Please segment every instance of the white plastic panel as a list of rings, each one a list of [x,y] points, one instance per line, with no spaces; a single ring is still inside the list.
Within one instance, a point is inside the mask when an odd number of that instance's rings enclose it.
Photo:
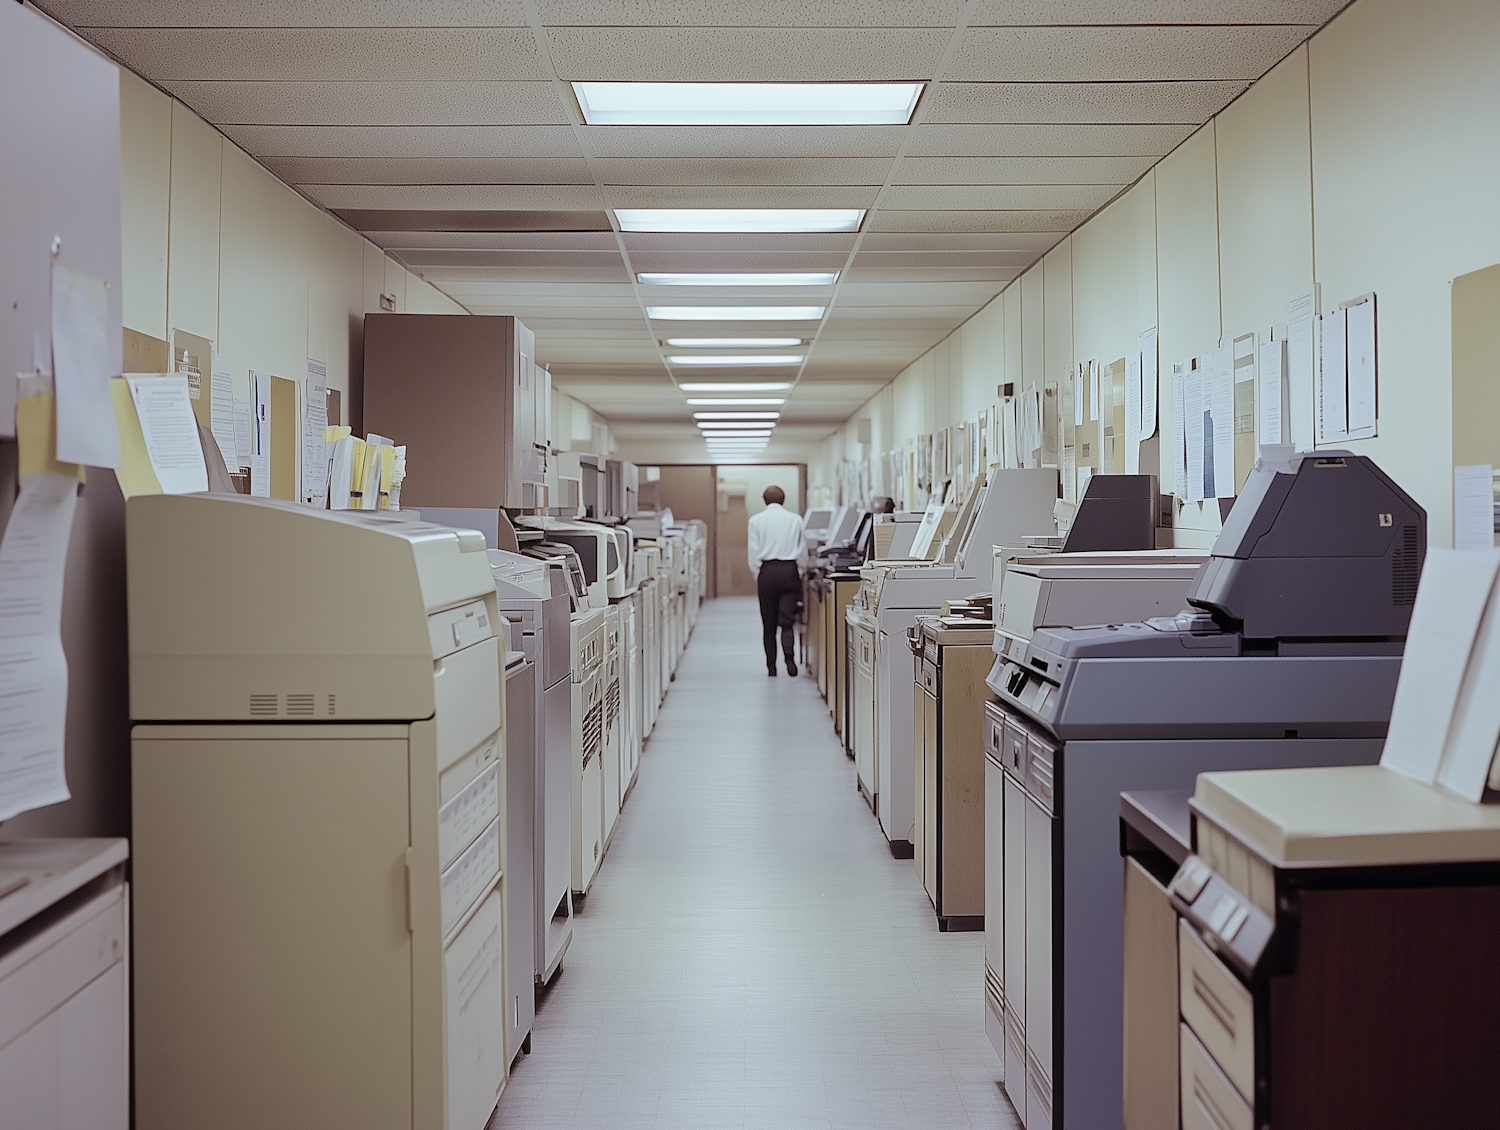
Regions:
[[[441,918],[443,935],[447,936],[462,919],[466,911],[488,890],[493,887],[500,874],[500,850],[499,823],[497,818],[459,858],[444,871],[441,877]]]
[[[440,867],[446,867],[499,816],[499,761],[491,761],[488,767],[455,797],[442,806],[439,812],[439,841]]]

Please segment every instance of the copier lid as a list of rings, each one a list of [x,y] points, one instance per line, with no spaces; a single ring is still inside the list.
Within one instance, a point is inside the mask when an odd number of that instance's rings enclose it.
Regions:
[[[496,582],[497,592],[501,597],[546,599],[552,595],[552,584],[547,563],[530,556],[491,548],[487,553],[492,574]]]
[[[224,494],[134,496],[126,504],[131,717],[150,720],[238,718],[255,715],[254,693],[281,686],[340,687],[333,716],[351,718],[420,718],[432,715],[435,649],[429,617],[479,603],[485,606],[485,636],[491,636],[494,584],[482,535],[378,512],[322,511],[288,501]],[[321,696],[314,717],[329,716]]]

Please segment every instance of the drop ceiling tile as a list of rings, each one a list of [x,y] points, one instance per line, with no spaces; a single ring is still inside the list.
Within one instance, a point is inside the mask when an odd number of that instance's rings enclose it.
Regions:
[[[932,104],[925,122],[936,124],[1158,124],[1201,125],[1249,86],[1248,79],[1198,82],[1082,83],[1055,82],[1039,83],[945,83],[931,94]]]
[[[738,233],[716,234],[692,233],[626,233],[621,235],[625,247],[634,255],[637,251],[736,254],[743,252],[769,253],[782,252],[829,253],[844,257],[852,250],[858,233]]]
[[[233,3],[206,3],[202,0],[42,0],[36,6],[72,26],[109,27],[421,27],[444,26],[481,27],[524,27],[526,22],[522,0],[318,0],[316,4],[301,0],[237,0]]]
[[[883,280],[862,281],[852,280],[841,286],[839,300],[833,311],[833,315],[884,307],[901,308],[915,313],[962,308],[971,302],[970,313],[1000,289],[988,281],[974,282],[940,282],[913,284]]]
[[[1198,128],[1197,123],[1161,125],[1125,124],[1103,125],[1057,124],[1042,125],[924,124],[917,127],[908,157],[984,157],[1000,154],[1019,156],[1161,156],[1172,150]]]
[[[899,151],[907,126],[871,126],[713,127],[604,126],[584,128],[585,140],[594,156],[605,158],[657,157],[662,158],[779,158],[892,157]]]
[[[1218,26],[1151,26],[969,28],[944,77],[951,81],[1010,82],[1101,82],[1232,79],[1255,80],[1315,30],[1307,25]]]
[[[891,186],[882,197],[882,209],[907,210],[996,210],[1039,209],[1078,211],[1093,211],[1115,196],[1125,185],[1064,184],[1022,185],[923,185]]]
[[[612,25],[662,27],[860,27],[905,28],[954,26],[963,6],[956,0],[754,0],[639,0],[615,4],[604,21],[597,0],[540,0],[537,7],[544,26],[590,26],[606,22]]]
[[[939,157],[905,158],[896,167],[893,183],[903,185],[1074,185],[1129,184],[1138,179],[1158,158],[1154,156],[1110,157],[998,157]]]
[[[612,185],[605,188],[608,207],[615,208],[755,208],[780,209],[817,208],[869,208],[874,204],[879,186],[830,186],[808,185],[746,186],[740,185]]]
[[[589,281],[629,283],[629,279],[617,252],[578,252],[464,249],[425,249],[413,250],[391,249],[409,267],[431,274],[446,268],[467,267],[497,271],[485,277],[500,280],[507,276],[500,269],[513,273],[517,271],[559,269],[602,272],[612,276]],[[539,274],[535,280],[544,281]]]
[[[1321,24],[1336,14],[1349,0],[1237,0],[1231,7],[1220,0],[980,0],[970,21],[971,28],[989,25],[1071,25],[1188,24]]]
[[[428,184],[481,185],[495,184],[594,185],[587,163],[583,158],[541,158],[519,159],[475,158],[364,158],[268,157],[261,161],[282,180],[296,184],[424,185]]]
[[[583,154],[571,126],[327,126],[243,125],[225,124],[220,127],[227,137],[257,157],[398,158],[582,158]]]
[[[361,233],[379,247],[411,251],[463,249],[532,251],[547,250],[563,252],[602,251],[619,252],[613,231],[591,232],[440,232],[367,230]]]
[[[631,252],[630,263],[637,272],[753,272],[838,271],[843,268],[847,256],[841,254],[780,252],[771,253],[714,251],[694,253],[672,252]],[[690,288],[675,286],[652,286],[652,292],[667,296],[685,293]],[[805,293],[819,288],[798,288],[790,293]],[[714,288],[713,293],[722,293],[728,288]],[[764,288],[756,288],[758,293],[765,293]]]
[[[1018,268],[974,266],[970,267],[856,267],[847,275],[849,283],[882,283],[894,281],[913,284],[921,283],[972,282],[996,283],[995,292],[1020,274]]]
[[[1011,211],[921,211],[881,209],[866,221],[869,231],[883,232],[1070,232],[1088,218],[1090,211],[1031,211],[1027,210]]]
[[[668,28],[581,27],[548,29],[547,39],[558,76],[570,80],[617,81],[906,81],[926,79],[934,71],[951,36],[946,29],[757,28],[753,29],[698,27]]]
[[[613,185],[748,185],[772,186],[793,185],[881,185],[893,163],[889,158],[804,157],[766,158],[673,158],[642,157],[597,159],[594,164],[602,183]]]
[[[870,252],[907,252],[930,251],[942,252],[989,251],[1010,251],[1030,253],[1033,257],[1050,249],[1068,233],[1064,230],[1052,232],[973,232],[951,233],[939,232],[917,233],[870,231],[861,243],[861,255]]]
[[[161,84],[198,113],[214,124],[317,125],[535,125],[566,124],[568,120],[553,84],[544,82],[222,82],[181,81]]]
[[[598,188],[591,185],[380,185],[298,184],[298,188],[319,204],[330,209],[529,210],[589,210],[601,208],[603,204]]]
[[[387,81],[492,81],[545,80],[549,77],[529,28],[350,28],[330,26],[290,28],[96,28],[88,36],[131,68],[159,83],[181,80],[230,81],[361,81],[378,77]]]

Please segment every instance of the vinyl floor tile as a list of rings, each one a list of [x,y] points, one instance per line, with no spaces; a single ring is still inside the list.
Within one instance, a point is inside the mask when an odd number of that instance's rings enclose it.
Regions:
[[[661,712],[599,874],[575,921],[575,937],[558,980],[539,998],[532,1054],[517,1061],[491,1130],[718,1130],[876,1130],[899,1127],[1012,1130],[1020,1125],[997,1083],[1002,1070],[984,1032],[982,933],[941,934],[910,860],[892,860],[876,820],[855,791],[854,775],[811,677],[765,677],[755,601],[737,598],[707,602]]]

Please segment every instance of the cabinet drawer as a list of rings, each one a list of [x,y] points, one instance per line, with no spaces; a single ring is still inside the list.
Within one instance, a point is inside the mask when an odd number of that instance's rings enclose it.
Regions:
[[[1024,781],[1025,766],[1027,759],[1026,753],[1028,737],[1027,732],[1013,721],[1007,719],[1005,727],[1002,765],[1019,779]]]
[[[1179,995],[1181,1015],[1242,1096],[1254,1096],[1254,1009],[1250,993],[1217,959],[1186,920],[1179,919]],[[1187,1108],[1184,1104],[1183,1117],[1186,1126]]]
[[[985,704],[985,731],[986,751],[990,759],[1003,768],[1006,729],[1003,716],[993,709],[992,704]]]
[[[1180,1026],[1181,1082],[1181,1130],[1254,1130],[1253,1110],[1243,1099],[1188,1026]]]
[[[921,675],[923,687],[926,693],[935,697],[937,693],[937,669],[931,661],[925,660],[922,663]]]

